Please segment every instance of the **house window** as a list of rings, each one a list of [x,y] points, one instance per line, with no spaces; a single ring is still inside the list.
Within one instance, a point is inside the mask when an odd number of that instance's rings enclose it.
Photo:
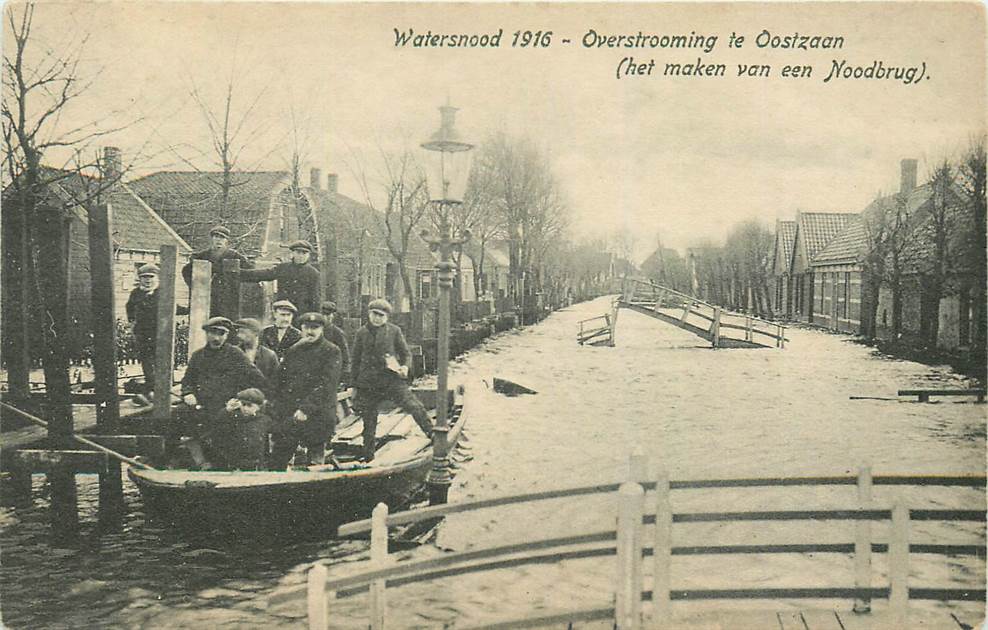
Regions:
[[[419,299],[428,299],[432,297],[432,273],[429,271],[423,271],[419,273]]]
[[[850,272],[845,272],[844,277],[844,291],[843,316],[845,319],[848,318],[848,306],[850,299]]]

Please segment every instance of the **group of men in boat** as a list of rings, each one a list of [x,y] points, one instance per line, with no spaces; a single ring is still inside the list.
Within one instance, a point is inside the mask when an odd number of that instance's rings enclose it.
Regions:
[[[334,324],[335,303],[318,301],[319,272],[308,262],[313,248],[305,240],[290,243],[291,261],[266,269],[252,269],[252,263],[229,247],[230,232],[221,226],[211,230],[212,248],[194,253],[192,258],[212,261],[211,317],[204,325],[206,345],[192,351],[181,385],[181,398],[189,412],[189,422],[183,423],[184,443],[196,467],[219,469],[285,469],[294,456],[297,467],[335,462],[327,448],[337,423],[337,395],[342,381],[356,387],[354,406],[363,422],[363,461],[374,459],[378,411],[383,400],[390,400],[412,416],[426,436],[432,429],[426,410],[405,383],[411,353],[400,328],[388,321],[393,307],[384,299],[375,299],[368,304],[368,322],[357,331],[351,355],[343,330]],[[154,334],[157,316],[157,266],[145,265],[138,270],[139,286],[133,290],[127,308],[149,390],[153,381]],[[236,291],[231,291],[229,275],[222,272],[222,261],[231,258],[241,261],[240,281],[277,280],[272,324],[266,327],[253,317],[233,320],[223,315]],[[191,282],[191,262],[182,271],[187,282]]]

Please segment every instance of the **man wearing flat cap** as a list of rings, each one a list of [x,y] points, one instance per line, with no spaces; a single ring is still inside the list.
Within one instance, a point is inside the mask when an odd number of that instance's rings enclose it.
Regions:
[[[138,286],[132,290],[125,307],[127,318],[134,338],[137,357],[141,364],[144,377],[144,387],[141,393],[150,398],[153,391],[158,312],[159,267],[153,263],[146,263],[138,268]],[[188,308],[179,305],[176,309],[177,314],[188,314]]]
[[[285,246],[290,250],[290,261],[279,263],[272,268],[242,271],[240,278],[242,282],[261,281],[277,281],[275,300],[288,300],[296,306],[300,313],[313,312],[318,310],[321,286],[319,271],[309,262],[313,248],[310,243],[304,240],[297,240]]]
[[[279,360],[283,359],[286,351],[301,339],[302,335],[300,330],[291,324],[298,311],[294,305],[289,300],[278,300],[272,306],[272,310],[274,323],[263,329],[260,338],[260,343],[274,351]]]
[[[321,304],[321,312],[326,318],[326,327],[324,335],[328,340],[339,348],[341,352],[341,381],[345,382],[349,382],[350,359],[349,347],[345,337],[345,333],[339,326],[335,325],[334,318],[337,308],[335,302],[329,301],[323,301]]]
[[[355,406],[363,421],[363,459],[368,462],[374,458],[376,447],[376,431],[380,402],[388,399],[413,417],[420,428],[427,436],[431,436],[432,427],[425,408],[410,390],[404,380],[407,376],[410,352],[401,329],[387,321],[392,309],[390,303],[383,299],[375,299],[368,304],[368,323],[358,330],[354,343],[351,368],[356,390]]]
[[[211,264],[211,282],[210,317],[235,317],[239,312],[239,280],[223,273],[223,260],[240,260],[240,269],[251,269],[254,265],[248,258],[230,247],[231,232],[225,226],[216,226],[210,230],[211,247],[191,254],[191,259],[182,269],[182,275],[186,283],[191,287],[192,275],[192,260],[208,260]]]
[[[197,419],[198,424],[208,425],[222,413],[228,401],[244,389],[250,388],[267,389],[268,385],[263,375],[248,359],[244,352],[227,341],[235,326],[228,318],[215,317],[208,320],[202,327],[206,332],[206,345],[192,353],[181,385],[182,399],[188,407],[200,412]]]
[[[286,351],[275,388],[275,422],[272,464],[273,469],[284,469],[299,444],[306,447],[308,461],[295,461],[296,465],[318,465],[324,462],[326,445],[335,430],[337,397],[340,373],[340,350],[324,337],[325,318],[321,313],[309,312],[299,318],[303,338]]]
[[[237,336],[240,348],[251,362],[265,377],[269,383],[274,383],[279,368],[280,362],[278,357],[272,349],[260,344],[259,339],[262,328],[261,323],[255,318],[244,318],[235,322]]]

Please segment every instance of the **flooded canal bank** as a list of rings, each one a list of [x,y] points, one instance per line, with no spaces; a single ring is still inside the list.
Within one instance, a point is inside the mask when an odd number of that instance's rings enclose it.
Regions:
[[[877,474],[908,473],[985,472],[985,406],[971,404],[849,400],[849,396],[890,396],[904,387],[961,387],[966,381],[945,370],[881,358],[841,337],[807,330],[793,330],[786,350],[712,350],[690,334],[630,311],[621,311],[616,347],[579,347],[575,341],[576,322],[606,310],[606,299],[558,311],[538,326],[502,334],[463,356],[453,367],[450,380],[481,387],[496,374],[537,390],[538,395],[507,398],[486,390],[466,432],[470,441],[450,494],[451,502],[623,478],[629,453],[638,446],[675,479],[721,477],[852,473],[864,462]],[[33,509],[0,511],[3,620],[9,627],[297,627],[305,607],[265,610],[262,599],[287,585],[302,582],[307,563],[322,557],[336,565],[366,558],[366,544],[360,541],[291,543],[259,549],[248,542],[229,548],[204,547],[144,521],[137,492],[127,483],[128,516],[122,533],[95,536],[96,481],[79,477],[85,531],[77,548],[53,548],[47,543],[46,504],[38,476]],[[454,621],[468,626],[512,617],[527,609],[606,605],[614,581],[611,558],[477,574],[389,592],[395,625],[436,627]],[[400,557],[420,557],[528,539],[607,529],[614,514],[606,497],[455,515],[442,524],[434,544],[400,552]],[[676,558],[672,576],[674,587],[787,586],[847,585],[853,573],[847,555]],[[847,506],[853,501],[853,488],[697,492],[673,496],[676,510],[785,509]],[[703,524],[675,533],[677,544],[759,542],[842,542],[850,539],[848,523],[759,525]],[[984,584],[983,559],[930,557],[916,560],[913,578],[929,586],[972,586]],[[985,497],[978,491],[909,488],[901,496],[907,503],[981,509]],[[925,523],[914,526],[914,538],[984,545],[984,526]],[[343,627],[364,627],[364,599],[358,597],[330,604],[333,617]],[[895,492],[876,488],[876,503],[888,501]]]

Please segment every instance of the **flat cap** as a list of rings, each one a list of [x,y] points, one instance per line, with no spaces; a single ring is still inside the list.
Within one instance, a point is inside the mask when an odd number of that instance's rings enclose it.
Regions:
[[[265,402],[265,397],[261,390],[254,388],[248,388],[237,393],[236,398],[243,402],[261,405]]]
[[[332,301],[323,301],[321,304],[320,309],[322,313],[327,315],[332,314],[337,312],[337,305]]]
[[[142,265],[138,269],[138,276],[154,275],[158,275],[160,271],[159,267],[156,264],[150,263]]]
[[[368,304],[368,311],[380,311],[389,314],[392,312],[392,307],[390,303],[386,300],[382,298],[377,299],[373,300]]]
[[[210,230],[209,235],[211,236],[216,235],[220,235],[225,237],[229,239],[231,236],[229,229],[224,226],[215,226]]]
[[[308,241],[304,240],[297,240],[285,246],[290,250],[303,250],[311,253],[313,250],[312,245]]]
[[[202,325],[202,330],[215,329],[223,329],[229,332],[234,328],[233,322],[229,319],[225,317],[212,317]]]
[[[238,329],[243,328],[251,330],[256,333],[260,333],[262,329],[262,326],[260,321],[254,318],[243,318],[236,321],[235,325]]]
[[[297,323],[299,327],[306,325],[316,325],[325,327],[326,323],[326,317],[320,313],[309,312],[304,314],[299,318]]]
[[[294,313],[298,312],[297,307],[293,303],[288,300],[278,300],[272,304],[272,309],[276,311],[279,310],[288,310]]]

